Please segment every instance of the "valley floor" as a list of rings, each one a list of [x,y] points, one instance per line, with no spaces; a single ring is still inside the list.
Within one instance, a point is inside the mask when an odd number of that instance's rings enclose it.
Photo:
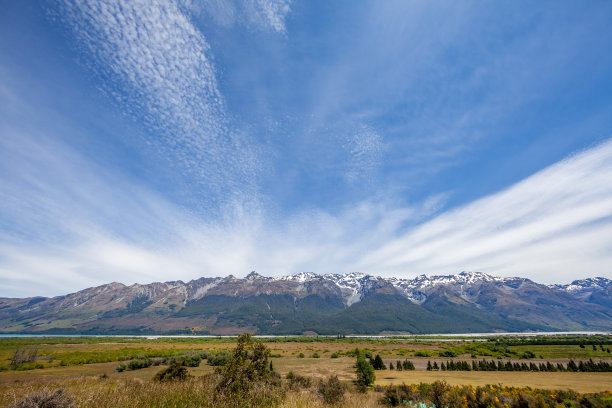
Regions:
[[[612,372],[529,372],[481,371],[429,371],[425,369],[428,361],[466,361],[488,359],[543,363],[566,363],[571,359],[612,361],[607,351],[611,346],[600,338],[597,346],[586,344],[521,344],[493,346],[487,342],[458,343],[440,342],[411,342],[395,339],[294,341],[276,340],[265,343],[271,352],[274,369],[284,380],[289,372],[309,378],[313,383],[336,374],[349,390],[341,406],[378,407],[385,388],[391,385],[429,383],[442,380],[451,385],[463,385],[482,386],[487,384],[511,387],[527,387],[551,390],[573,390],[580,393],[612,392]],[[154,375],[165,365],[116,372],[118,364],[130,362],[123,357],[128,353],[132,359],[139,355],[156,356],[169,356],[198,351],[216,353],[231,350],[236,344],[230,339],[211,339],[193,340],[160,339],[152,340],[108,339],[0,339],[0,387],[0,407],[13,403],[29,393],[44,389],[54,390],[61,388],[74,397],[78,406],[190,406],[181,403],[182,394],[196,396],[201,392],[209,394],[215,390],[208,379],[215,369],[204,361],[197,367],[188,368],[192,378],[181,385],[160,384],[152,381]],[[376,370],[376,390],[363,394],[355,392],[352,382],[355,378],[355,358],[350,353],[357,348],[372,355],[380,354],[386,364],[407,359],[414,363],[416,371]],[[284,388],[282,400],[275,401],[272,406],[299,407],[323,406],[321,399],[317,394],[316,387],[305,389]],[[44,368],[17,370],[7,368],[10,360],[17,349],[36,350],[38,354],[36,362]],[[217,406],[208,397],[192,406]],[[518,358],[527,352],[537,355],[530,360]],[[440,357],[451,352],[456,353],[455,357]],[[482,356],[477,353],[494,354]]]

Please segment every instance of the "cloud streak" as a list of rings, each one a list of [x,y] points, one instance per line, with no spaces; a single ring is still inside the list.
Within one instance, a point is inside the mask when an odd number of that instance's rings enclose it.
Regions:
[[[199,188],[225,200],[227,194],[236,193],[233,197],[254,194],[254,179],[258,171],[256,151],[246,135],[236,133],[229,126],[223,98],[219,92],[212,52],[204,36],[176,2],[146,1],[65,0],[63,4],[61,17],[72,30],[77,45],[85,50],[85,62],[89,69],[99,77],[105,91],[118,101],[124,111],[146,124],[150,132],[146,142],[157,156],[183,171],[199,182]]]
[[[47,169],[32,169],[15,182],[25,187],[15,199],[21,206],[3,204],[2,212],[17,221],[0,235],[0,295],[14,296],[59,294],[115,280],[127,283],[196,278],[201,276],[244,275],[254,268],[264,274],[277,275],[306,271],[341,273],[359,271],[387,276],[409,277],[424,273],[454,273],[464,270],[478,270],[497,275],[521,275],[543,282],[566,282],[581,276],[610,276],[612,225],[612,141],[577,154],[542,171],[509,188],[456,209],[439,213],[445,196],[437,196],[411,207],[398,207],[396,203],[368,200],[347,207],[337,215],[317,210],[300,212],[278,222],[270,215],[240,207],[225,221],[205,221],[170,203],[157,193],[146,190],[94,168],[64,145],[40,145],[41,137],[27,146],[29,158],[36,152],[36,161]],[[38,242],[17,239],[20,230],[41,232]],[[19,160],[18,144],[4,143],[3,147]],[[54,182],[66,174],[83,174],[80,180],[65,179],[63,183]],[[2,180],[0,192],[14,191],[8,181]],[[35,205],[38,219],[28,219]],[[44,223],[47,219],[53,219],[53,230]],[[120,204],[121,215],[111,211]],[[50,183],[56,186],[52,191],[47,188]],[[99,193],[115,191],[115,195]]]

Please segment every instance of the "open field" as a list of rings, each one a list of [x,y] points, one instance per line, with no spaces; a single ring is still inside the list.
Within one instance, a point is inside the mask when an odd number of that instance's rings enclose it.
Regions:
[[[594,348],[590,345],[507,345],[489,342],[420,342],[397,339],[318,339],[281,340],[275,339],[265,343],[271,353],[274,368],[284,379],[289,372],[309,378],[314,382],[336,374],[345,384],[351,385],[355,377],[353,352],[357,348],[372,355],[380,354],[386,364],[409,358],[416,367],[416,371],[376,370],[376,385],[386,386],[402,384],[431,383],[440,379],[452,386],[470,385],[477,386],[501,384],[512,387],[527,387],[555,390],[571,389],[581,393],[594,393],[612,390],[612,372],[510,372],[488,371],[425,371],[427,361],[447,361],[452,359],[466,361],[485,358],[505,361],[566,363],[570,359],[609,359],[606,349],[610,347],[608,342],[599,344]],[[88,339],[6,339],[0,339],[0,366],[4,367],[0,372],[0,406],[16,400],[20,395],[46,387],[50,389],[63,388],[85,401],[89,398],[107,399],[108,403],[96,406],[112,406],[113,398],[123,398],[116,393],[125,387],[142,388],[143,394],[161,392],[165,386],[155,384],[152,379],[165,365],[148,367],[135,370],[115,371],[120,363],[127,364],[132,359],[147,357],[166,358],[196,352],[216,353],[232,350],[235,346],[233,339],[124,339],[110,338]],[[45,368],[9,370],[10,359],[17,348],[38,351],[36,362]],[[315,406],[319,403],[313,391],[292,390],[287,393],[282,406]],[[207,381],[214,369],[204,359],[198,367],[189,367],[188,371],[193,377],[189,392],[196,392],[202,381]],[[378,406],[377,398],[369,394],[347,394],[347,401],[362,406]],[[527,350],[538,357],[531,359],[519,359]],[[439,356],[451,351],[457,355],[453,357]],[[125,406],[132,404],[133,400],[126,399]],[[148,386],[152,387],[152,391],[143,391]],[[209,401],[201,406],[211,406]],[[311,401],[304,405],[299,401]]]
[[[513,387],[529,387],[555,390],[560,389],[570,389],[581,392],[600,392],[612,389],[612,373],[579,373],[557,372],[551,373],[545,372],[541,373],[527,372],[450,372],[428,371],[390,371],[377,372],[377,384],[383,385],[404,383],[408,384],[424,382],[428,383],[439,380],[443,380],[452,385],[471,385],[475,386],[500,384]]]

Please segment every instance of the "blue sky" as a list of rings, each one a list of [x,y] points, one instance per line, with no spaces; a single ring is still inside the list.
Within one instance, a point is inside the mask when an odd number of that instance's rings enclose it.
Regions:
[[[544,283],[560,283],[591,276],[612,277],[612,30],[612,4],[608,1],[492,2],[237,0],[143,2],[123,0],[70,0],[27,2],[0,1],[0,296],[56,295],[112,281],[140,283],[233,274],[242,277],[252,270],[271,276],[308,271],[323,273],[364,272],[382,276],[412,277],[422,273],[449,274],[471,269],[501,276],[525,276]]]

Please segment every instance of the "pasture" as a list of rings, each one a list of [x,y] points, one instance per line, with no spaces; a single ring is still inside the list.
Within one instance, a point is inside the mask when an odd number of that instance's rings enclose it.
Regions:
[[[507,361],[566,362],[570,359],[610,360],[607,350],[610,346],[610,338],[597,338],[597,344],[531,344],[508,345],[501,341],[416,341],[412,339],[382,338],[341,338],[271,338],[256,340],[264,343],[270,351],[274,370],[284,379],[289,372],[311,379],[313,383],[334,375],[350,387],[355,377],[355,350],[370,355],[379,354],[387,366],[399,360],[409,359],[416,367],[415,371],[377,370],[375,385],[386,387],[391,385],[429,383],[441,380],[452,386],[498,384],[510,387],[528,387],[553,390],[573,390],[580,393],[594,393],[612,390],[612,372],[552,372],[426,371],[427,361],[470,360],[485,358]],[[236,345],[233,338],[171,338],[155,339],[133,338],[2,338],[0,342],[0,407],[15,401],[32,390],[64,388],[68,392],[79,395],[79,401],[103,400],[95,406],[113,406],[111,402],[125,399],[125,407],[134,404],[135,395],[142,391],[143,407],[154,393],[165,394],[169,398],[177,393],[166,385],[155,384],[152,379],[168,359],[201,352],[209,356],[231,351]],[[208,387],[205,383],[215,369],[203,359],[199,366],[187,367],[192,379],[179,387],[192,387],[182,393],[197,393],[199,388]],[[291,390],[283,401],[284,406],[317,406],[316,398],[302,390]],[[36,360],[18,367],[10,367],[15,350],[36,350]],[[157,364],[140,369],[117,371],[118,364],[126,364],[135,359],[157,359]],[[364,395],[349,393],[346,399],[364,406],[377,406],[375,392]],[[129,396],[122,396],[119,391],[129,386],[134,390]],[[528,360],[522,359],[526,351],[537,357]],[[307,405],[298,404],[299,400],[312,402]]]

